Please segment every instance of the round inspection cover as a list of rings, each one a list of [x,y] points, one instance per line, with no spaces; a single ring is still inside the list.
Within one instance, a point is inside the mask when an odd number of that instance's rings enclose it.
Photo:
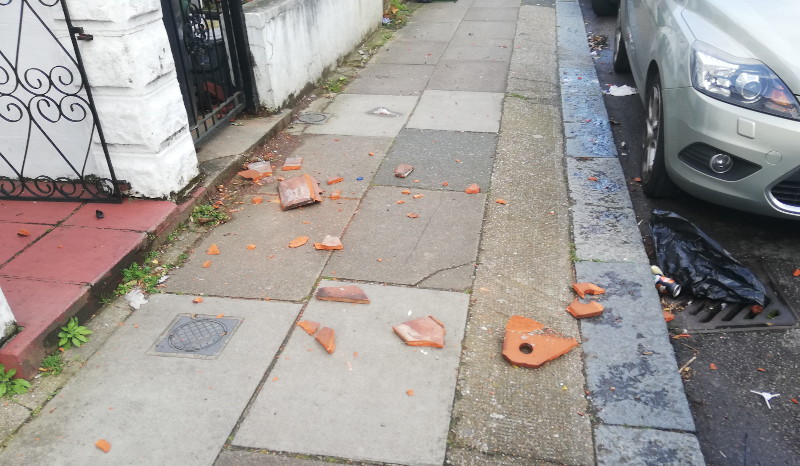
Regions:
[[[308,124],[318,124],[324,122],[328,117],[328,115],[320,113],[302,113],[297,116],[297,121]]]
[[[170,346],[179,351],[194,352],[207,348],[222,340],[227,333],[226,327],[221,323],[212,319],[202,319],[191,321],[181,325],[176,328],[169,334],[168,339]]]

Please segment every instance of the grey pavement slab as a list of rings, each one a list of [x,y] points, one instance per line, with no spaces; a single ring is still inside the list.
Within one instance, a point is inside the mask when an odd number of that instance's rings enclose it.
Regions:
[[[203,162],[233,155],[243,154],[265,137],[275,126],[280,124],[285,119],[289,118],[291,110],[285,110],[276,115],[256,118],[238,118],[235,125],[227,126],[225,131],[221,131],[214,137],[207,140],[197,147],[198,162]]]
[[[515,21],[462,21],[455,33],[451,42],[461,45],[465,44],[478,43],[486,39],[514,39],[517,25]]]
[[[468,3],[463,2],[454,2],[446,6],[444,3],[433,3],[422,7],[416,10],[409,21],[409,26],[418,23],[458,23],[463,19],[469,8]]]
[[[648,264],[577,262],[576,267],[576,282],[592,282],[605,289],[606,293],[595,299],[606,307],[601,316],[582,320],[581,324],[588,390],[598,418],[605,424],[612,424],[686,431],[694,431],[695,427],[678,371],[674,353],[669,341],[659,299]]]
[[[215,462],[213,466],[268,466],[272,465],[279,466],[315,466],[330,465],[331,461],[324,459],[311,459],[303,457],[309,455],[301,455],[293,456],[278,454],[262,450],[223,450]],[[354,464],[349,461],[348,464]]]
[[[324,124],[318,125],[309,125],[305,131],[308,134],[334,134],[360,136],[395,137],[405,123],[417,103],[418,97],[412,96],[340,94],[326,107],[325,112],[333,115]],[[399,116],[389,116],[371,113],[377,108],[385,108],[395,113],[399,113]]]
[[[313,243],[321,241],[325,235],[341,236],[357,207],[358,200],[325,200],[321,203],[287,211],[281,211],[275,195],[258,205],[245,204],[241,212],[236,213],[233,221],[216,227],[197,246],[189,261],[172,273],[165,286],[168,291],[188,294],[298,301],[308,296],[330,255],[342,252],[314,250]],[[288,243],[298,236],[310,236],[308,243],[298,248],[289,248]],[[221,255],[207,255],[206,251],[211,244],[217,244]],[[205,268],[201,265],[208,260],[212,261],[210,267]],[[255,244],[257,249],[247,250],[248,244]],[[349,247],[345,241],[345,250]]]
[[[303,313],[302,319],[316,321],[336,331],[336,351],[328,355],[313,338],[300,329],[294,331],[269,378],[235,436],[233,445],[255,448],[411,465],[443,463],[469,298],[467,294],[387,286],[361,284],[371,303],[367,305],[312,300]],[[446,330],[444,349],[406,346],[391,330],[393,325],[430,314],[444,323]],[[349,283],[324,281],[319,286],[341,286]],[[413,390],[413,396],[407,395],[407,390]]]
[[[449,44],[445,41],[415,40],[396,40],[389,43],[381,48],[374,56],[371,62],[376,63],[399,64],[436,64]]]
[[[12,402],[5,402],[0,405],[0,442],[13,433],[31,415],[31,411],[22,405]],[[0,461],[3,459],[0,456]]]
[[[448,42],[453,36],[458,26],[458,23],[448,22],[435,23],[429,22],[423,22],[419,23],[410,23],[401,29],[395,32],[393,39],[397,41],[401,40],[410,41],[431,41]]]
[[[476,183],[486,192],[489,188],[497,144],[497,135],[490,133],[473,133],[450,131],[404,129],[398,136],[388,155],[384,160],[373,182],[379,185],[390,185],[416,189],[450,190],[463,192],[467,186]],[[410,164],[416,168],[406,179],[394,176],[395,168],[401,164]],[[444,181],[449,184],[445,187],[441,186]]]
[[[650,264],[644,249],[640,232],[632,206],[625,178],[617,159],[583,159],[567,158],[567,173],[570,195],[573,200],[573,233],[577,258],[583,261],[634,262]]]
[[[601,87],[593,65],[590,63],[584,66],[576,67],[561,66],[558,71],[562,90],[562,95],[569,95],[576,94],[594,96],[600,96]]]
[[[78,376],[72,379],[33,421],[25,425],[9,444],[0,461],[11,460],[8,464],[211,464],[243,411],[300,310],[300,306],[294,304],[210,298],[201,304],[193,304],[190,296],[152,295],[146,303],[128,319],[87,363]],[[240,318],[242,322],[218,358],[208,359],[147,355],[148,350],[177,315],[182,313],[225,313],[227,317]],[[101,437],[111,444],[110,453],[104,453],[93,445]]]
[[[500,93],[458,91],[426,90],[420,98],[419,103],[407,124],[407,128],[478,132],[498,132],[502,113],[502,106],[504,94]]]
[[[588,52],[588,47],[586,39],[586,32],[579,2],[565,2],[561,1],[557,3],[558,14],[557,19],[557,28],[559,55],[559,66],[563,66],[566,64],[585,64],[592,65],[592,60]]]
[[[471,286],[478,246],[486,196],[482,194],[468,194],[461,192],[421,191],[425,196],[414,200],[411,195],[401,194],[401,188],[376,186],[371,188],[360,204],[359,210],[342,238],[346,248],[332,257],[325,269],[324,275],[345,279],[392,283],[428,287],[432,280],[436,280],[435,288],[463,290]],[[450,271],[449,278],[445,284],[437,275]],[[419,218],[408,218],[407,213],[417,213]],[[404,200],[405,204],[397,204],[397,200]]]
[[[517,21],[520,9],[518,3],[517,6],[505,7],[478,7],[474,6],[469,9],[464,17],[464,20],[469,21],[491,21],[496,22]]]
[[[508,70],[507,62],[491,61],[478,61],[446,60],[442,59],[437,65],[428,85],[428,89],[456,91],[495,92],[500,93],[505,92]]]
[[[505,39],[487,39],[477,43],[478,42],[465,45],[459,45],[451,44],[446,48],[442,57],[443,60],[482,61],[497,61],[506,63],[506,69],[512,54],[513,41]],[[507,71],[502,72],[505,75]]]
[[[617,157],[617,152],[604,102],[599,92],[590,95],[580,94],[562,94],[562,104],[564,119],[564,129],[567,142],[567,155],[575,157]]]
[[[278,168],[277,175],[285,177],[306,173],[315,177],[325,192],[324,197],[328,197],[334,190],[341,190],[341,198],[361,198],[393,142],[393,138],[356,136],[322,135],[305,134],[301,136],[302,144],[291,152],[287,157],[303,157],[303,165],[300,171],[281,172]],[[258,193],[277,194],[278,182],[264,184],[258,188]],[[326,185],[329,176],[342,176],[344,180],[333,185]]]
[[[679,466],[688,465],[701,466],[706,464],[702,455],[697,438],[691,434],[663,431],[651,429],[640,429],[628,427],[600,425],[596,430],[596,440],[597,464],[610,466],[623,465],[650,465],[654,466],[667,465]]]
[[[346,93],[353,94],[404,95],[419,95],[426,87],[435,69],[435,65],[418,65],[379,63],[370,63],[359,74],[357,78],[346,88]]]

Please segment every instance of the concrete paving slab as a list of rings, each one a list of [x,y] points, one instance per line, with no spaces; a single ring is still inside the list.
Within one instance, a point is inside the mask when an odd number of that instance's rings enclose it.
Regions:
[[[458,27],[458,23],[448,22],[436,23],[424,22],[419,23],[409,23],[404,27],[395,32],[393,39],[397,41],[401,40],[410,41],[431,41],[446,42],[450,40]]]
[[[305,129],[305,134],[332,134],[362,136],[395,137],[406,122],[417,103],[418,97],[410,96],[340,94],[324,110],[333,115],[322,125],[310,125]],[[401,115],[397,116],[388,116],[370,113],[377,108],[385,108]]]
[[[324,275],[347,279],[414,285],[419,284],[444,271],[462,267],[462,273],[439,286],[446,289],[463,290],[472,285],[472,270],[466,267],[475,264],[486,195],[448,192],[425,191],[424,197],[417,199],[400,193],[401,189],[392,187],[374,187],[369,190],[342,239],[346,248],[332,257],[325,269]],[[418,214],[419,218],[410,218],[406,215],[412,212]],[[346,244],[353,244],[359,246],[348,249]],[[399,200],[405,200],[406,204],[395,204]]]
[[[407,128],[498,133],[504,95],[500,93],[458,91],[426,90],[420,98],[419,103],[407,124]]]
[[[576,266],[576,282],[590,282],[606,289],[606,293],[595,299],[606,307],[602,316],[581,320],[588,391],[598,416],[602,423],[675,430],[694,431],[694,423],[677,369],[674,353],[668,339],[659,299],[648,264],[577,262]]]
[[[589,63],[584,66],[572,67],[563,66],[559,68],[559,75],[562,91],[562,96],[576,94],[592,96],[600,96],[601,86],[595,72],[593,64]]]
[[[8,402],[0,404],[0,442],[17,430],[17,428],[27,420],[31,413],[31,411],[19,404],[12,402]]]
[[[586,125],[579,123],[564,122],[565,134],[575,137],[567,137],[565,140],[565,152],[568,157],[590,157],[615,158],[617,153],[613,138],[610,132],[606,128],[607,124],[603,123],[592,125]]]
[[[244,205],[243,211],[236,213],[235,221],[216,227],[196,248],[195,252],[186,264],[172,274],[166,285],[167,291],[187,294],[286,300],[297,301],[307,297],[330,255],[343,252],[319,251],[314,249],[313,243],[321,241],[325,235],[341,236],[357,207],[358,201],[352,200],[332,201],[326,198],[323,203],[281,212],[275,197],[259,205]],[[289,248],[288,243],[298,236],[310,236],[307,244],[297,248]],[[211,244],[217,244],[222,254],[211,256],[204,253]],[[205,269],[202,265],[207,260],[211,260],[211,266]],[[247,244],[255,244],[257,249],[251,250],[246,249]],[[343,240],[345,251],[348,251],[348,242]]]
[[[13,459],[13,464],[163,464],[165,460],[178,464],[211,464],[234,426],[300,310],[300,305],[254,301],[209,298],[202,305],[193,304],[190,296],[152,295],[150,301],[132,315],[88,362],[78,377],[73,378],[45,408],[40,415],[21,429],[3,453],[3,461]],[[223,312],[226,316],[241,318],[242,322],[219,357],[211,360],[182,357],[148,356],[146,352],[179,313],[207,312],[212,315]],[[101,437],[111,444],[110,453],[104,453],[93,445]]]
[[[380,49],[372,58],[371,63],[422,65],[427,64],[431,64],[435,65],[441,57],[448,44],[446,41],[430,41],[410,40],[406,41],[398,40],[389,43]]]
[[[474,6],[469,9],[464,17],[464,20],[469,21],[491,21],[496,22],[517,21],[520,9],[519,5],[512,7],[478,7]]]
[[[375,184],[405,187],[411,189],[423,189],[446,190],[463,192],[467,186],[476,183],[486,192],[489,188],[497,143],[497,135],[489,133],[474,133],[447,131],[405,129],[400,132],[377,174],[374,180]],[[410,164],[416,168],[407,178],[394,177],[394,170],[400,164]],[[447,187],[441,186],[444,181],[449,182]]]
[[[455,91],[496,92],[500,93],[505,92],[508,70],[507,62],[487,61],[476,61],[446,60],[442,59],[437,66],[428,85],[428,89]]]
[[[253,146],[265,138],[271,128],[290,117],[291,110],[285,110],[276,115],[254,118],[240,118],[236,120],[237,125],[231,125],[202,144],[197,149],[198,162],[204,162],[213,159],[242,154],[246,152]]]
[[[278,454],[261,450],[223,450],[215,462],[213,466],[269,466],[273,465],[278,466],[317,466],[330,465],[332,461],[320,459],[311,459]],[[349,461],[348,464],[354,464]]]
[[[586,40],[586,32],[580,7],[579,2],[557,2],[558,13],[557,18],[558,54],[559,66],[582,64],[592,65],[592,60],[588,52],[588,48]]]
[[[496,61],[508,63],[512,54],[513,41],[504,39],[488,39],[477,43],[465,45],[457,45],[451,44],[446,48],[442,57],[443,60],[482,61]],[[507,73],[507,65],[505,73]]]
[[[233,440],[234,445],[254,448],[401,464],[443,464],[451,409],[469,298],[467,294],[387,286],[360,284],[372,303],[367,305],[311,300],[303,314],[303,319],[318,321],[336,331],[336,352],[329,356],[306,332],[295,330],[269,378]],[[407,320],[432,315],[444,323],[446,330],[444,349],[408,347],[393,333],[391,327]],[[345,282],[322,281],[319,286],[343,286]]]
[[[357,78],[347,88],[345,92],[349,94],[403,95],[419,95],[424,90],[434,71],[435,65],[418,65],[379,63],[370,63],[360,72]]]
[[[692,434],[669,432],[651,429],[641,429],[619,426],[599,425],[596,430],[597,465],[603,465],[614,466],[623,464],[628,465],[672,465],[676,466],[691,465],[701,466],[706,464],[700,450],[700,446],[696,437]]]
[[[573,235],[578,259],[585,261],[593,260],[611,262],[635,262],[649,264],[649,259],[645,253],[639,229],[622,169],[616,159],[583,159],[567,158],[567,174],[569,183],[570,195],[573,200]]]
[[[469,8],[466,4],[462,5],[461,2],[453,2],[453,5],[435,4],[427,5],[416,10],[408,23],[410,25],[417,23],[458,23],[463,19]]]
[[[517,25],[515,21],[462,21],[453,36],[451,43],[462,45],[480,42],[487,39],[514,39]]]

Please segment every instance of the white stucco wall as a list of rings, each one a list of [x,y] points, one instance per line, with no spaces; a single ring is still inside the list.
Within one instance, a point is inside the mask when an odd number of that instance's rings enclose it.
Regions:
[[[383,13],[383,0],[257,0],[244,5],[250,47],[255,61],[254,66],[257,92],[262,106],[273,109],[280,108],[290,96],[298,94],[307,84],[317,81],[326,69],[337,64],[338,60],[351,51],[370,33],[378,27]]]
[[[1,289],[0,290],[0,345],[5,342],[6,339],[13,335],[16,330],[16,322],[9,305]]]

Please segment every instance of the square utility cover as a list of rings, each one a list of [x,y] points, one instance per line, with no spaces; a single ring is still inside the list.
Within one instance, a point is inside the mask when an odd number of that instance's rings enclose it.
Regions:
[[[154,355],[166,355],[196,357],[208,359],[216,358],[225,346],[241,322],[241,319],[233,318],[218,318],[214,316],[192,314],[180,314],[159,338],[155,346],[147,353]]]

